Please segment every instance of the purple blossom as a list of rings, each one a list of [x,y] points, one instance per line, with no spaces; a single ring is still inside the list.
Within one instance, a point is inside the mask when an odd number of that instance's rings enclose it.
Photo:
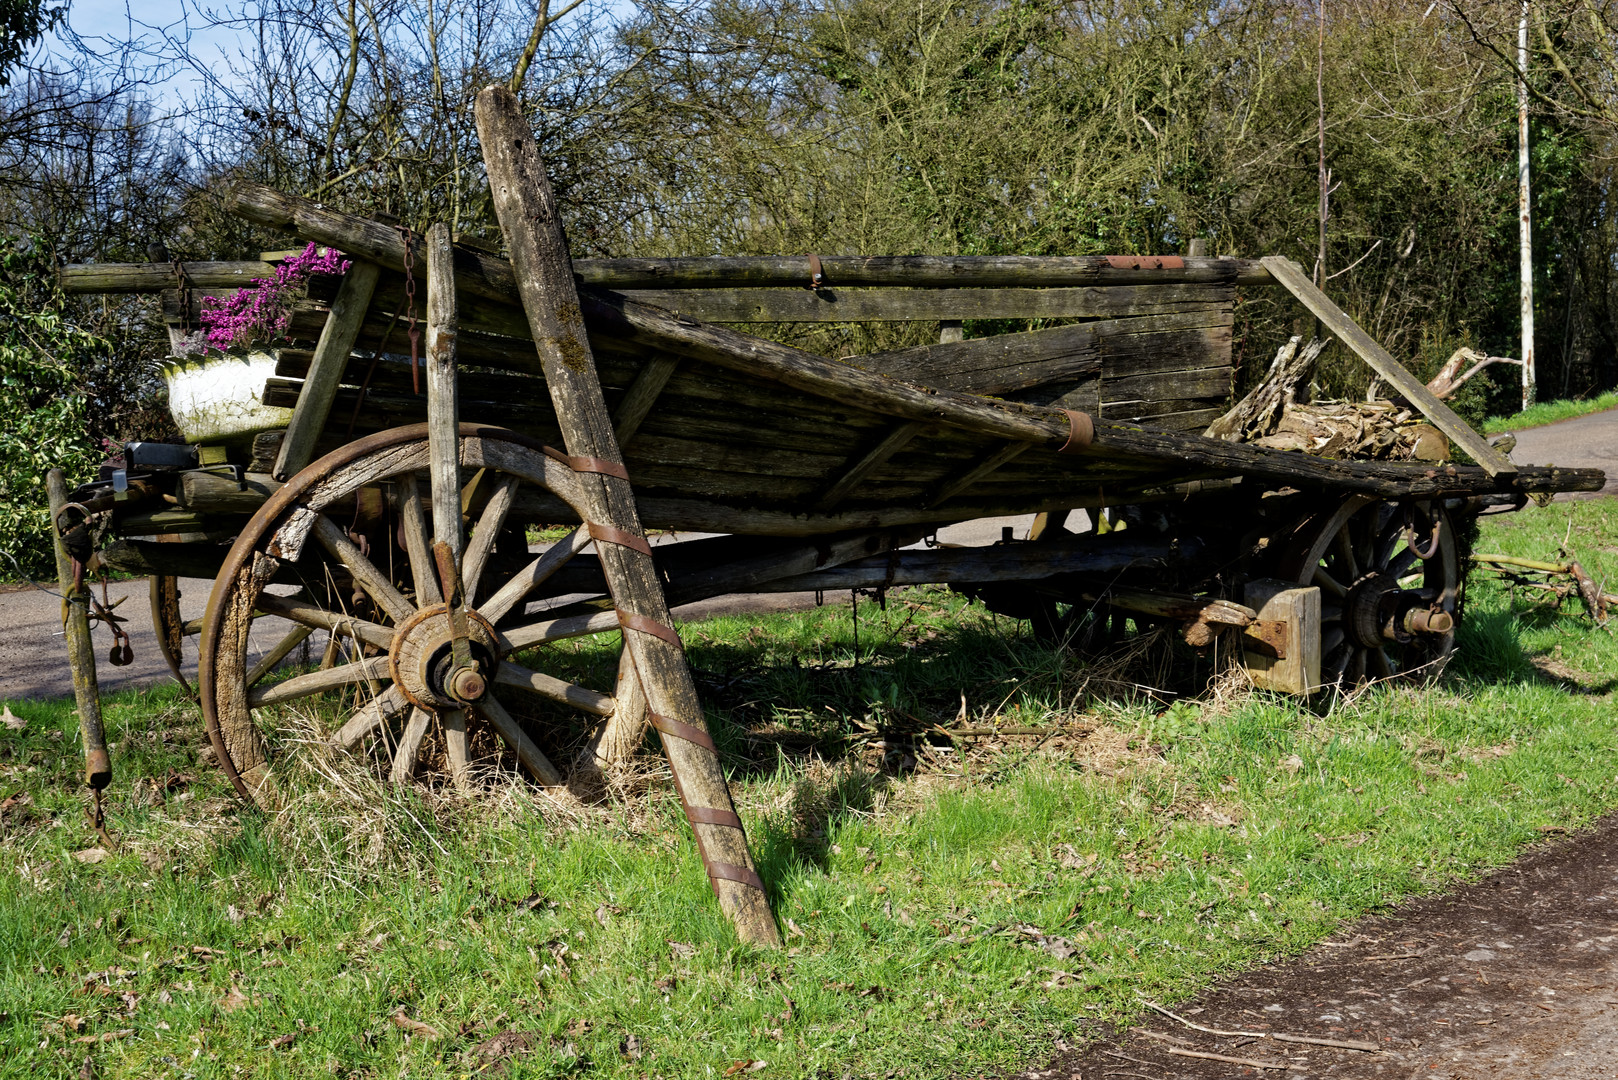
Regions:
[[[352,264],[333,248],[319,253],[316,244],[310,243],[303,252],[284,261],[277,267],[274,278],[253,280],[249,286],[226,298],[204,297],[200,319],[209,345],[220,350],[246,346],[256,341],[270,341],[283,336],[290,321],[298,289],[314,274],[345,274]]]

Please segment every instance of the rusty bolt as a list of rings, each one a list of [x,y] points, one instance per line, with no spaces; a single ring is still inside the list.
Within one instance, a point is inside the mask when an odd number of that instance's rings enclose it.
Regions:
[[[454,698],[465,703],[474,703],[483,697],[487,688],[485,678],[474,668],[460,668],[453,672],[448,681],[447,689]]]

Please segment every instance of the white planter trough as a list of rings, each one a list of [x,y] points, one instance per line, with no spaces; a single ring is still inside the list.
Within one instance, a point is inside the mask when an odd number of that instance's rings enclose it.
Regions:
[[[169,391],[169,407],[175,423],[188,443],[226,442],[248,438],[262,432],[287,427],[293,411],[289,408],[264,406],[261,400],[264,385],[275,374],[276,358],[272,352],[255,350],[244,353],[213,353],[200,357],[173,358],[162,367]]]

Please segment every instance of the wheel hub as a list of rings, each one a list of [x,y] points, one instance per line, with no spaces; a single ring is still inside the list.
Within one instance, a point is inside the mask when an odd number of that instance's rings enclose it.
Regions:
[[[1366,575],[1352,586],[1344,603],[1344,620],[1348,636],[1362,648],[1379,648],[1391,641],[1408,642],[1417,634],[1443,635],[1453,630],[1454,620],[1450,614],[1432,605],[1433,592],[1423,589],[1413,590],[1403,589],[1394,578],[1379,570]]]
[[[477,669],[455,669],[452,652],[452,629],[447,605],[440,604],[419,611],[399,627],[389,651],[390,672],[395,683],[412,703],[431,710],[459,708],[479,700],[487,690],[487,683],[499,662],[498,638],[492,626],[475,611],[467,611],[468,644]]]

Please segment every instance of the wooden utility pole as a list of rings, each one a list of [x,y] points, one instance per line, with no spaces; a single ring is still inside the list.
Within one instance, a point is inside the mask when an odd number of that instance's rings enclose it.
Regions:
[[[1531,200],[1528,107],[1528,38],[1529,0],[1522,0],[1518,39],[1518,130],[1519,138],[1518,171],[1519,175],[1521,340],[1520,355],[1522,378],[1522,408],[1526,408],[1534,402],[1536,382],[1534,344],[1533,266],[1531,224]]]
[[[593,538],[653,726],[660,732],[676,786],[719,903],[743,940],[761,946],[781,943],[763,885],[754,867],[703,712],[639,518],[638,509],[594,363],[553,193],[530,126],[510,88],[495,84],[478,93],[474,114],[496,213],[511,253],[512,268],[578,484],[585,529]]]

